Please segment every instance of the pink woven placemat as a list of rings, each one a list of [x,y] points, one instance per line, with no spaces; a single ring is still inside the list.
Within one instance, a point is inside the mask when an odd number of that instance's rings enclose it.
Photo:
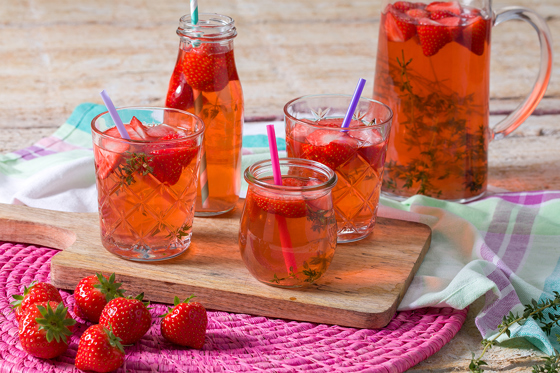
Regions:
[[[117,372],[222,372],[229,371],[308,372],[402,372],[434,354],[458,332],[466,318],[466,310],[456,310],[449,308],[428,308],[397,313],[389,325],[382,329],[359,329],[328,325],[300,322],[221,312],[210,312],[206,343],[202,350],[183,348],[167,343],[160,334],[160,320],[156,316],[163,313],[167,306],[160,304],[152,304],[153,325],[145,337],[135,345],[126,348],[126,364]],[[16,321],[9,304],[13,294],[21,294],[23,287],[35,280],[48,282],[51,258],[58,251],[48,248],[0,242],[0,372],[80,372],[74,366],[79,337],[90,324],[78,319],[77,327],[71,339],[68,351],[57,359],[45,360],[32,357],[22,350],[18,341]],[[74,299],[70,292],[61,291],[65,303],[73,316]]]

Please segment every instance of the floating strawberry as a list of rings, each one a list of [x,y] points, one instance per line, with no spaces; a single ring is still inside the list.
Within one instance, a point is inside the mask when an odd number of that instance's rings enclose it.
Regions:
[[[455,17],[457,16],[456,14],[449,11],[443,10],[440,10],[429,13],[429,18],[433,20],[439,20],[445,18],[451,17]]]
[[[302,158],[314,160],[324,164],[334,170],[351,159],[356,153],[357,142],[353,140],[343,132],[330,130],[316,130],[310,135],[306,139],[308,143],[302,145]]]
[[[56,357],[64,353],[68,348],[67,339],[72,333],[75,321],[68,313],[62,302],[48,301],[33,304],[22,313],[18,333],[21,345],[25,351],[34,356],[47,359]]]
[[[101,147],[94,147],[95,160],[96,174],[99,178],[104,179],[108,177],[118,165],[120,163],[123,153],[127,151],[129,147],[127,144],[117,140],[103,139],[103,145],[104,149]],[[114,127],[105,132],[108,134],[116,137],[120,137],[116,128]]]
[[[452,16],[454,17],[450,17],[439,19],[438,22],[439,23],[447,28],[448,32],[450,36],[453,41],[458,41],[461,39],[462,35],[461,19],[458,17]]]
[[[233,50],[227,51],[226,48],[214,43],[201,43],[199,46],[195,47],[186,52],[183,58],[183,63],[182,70],[185,75],[186,81],[193,89],[206,92],[211,92],[220,91],[225,88],[229,81],[234,69],[234,63]]]
[[[150,153],[153,157],[150,164],[153,169],[152,173],[160,182],[174,185],[179,181],[183,168],[188,166],[194,158],[198,155],[199,147],[194,140],[187,140],[184,142],[175,144],[173,148],[159,148],[154,150]],[[161,137],[160,140],[166,141],[179,139],[183,137],[177,133],[172,134]]]
[[[76,368],[84,371],[105,372],[110,372],[119,368],[124,362],[125,353],[119,338],[118,338],[106,327],[99,324],[91,326],[84,332],[80,338],[75,362]]]
[[[411,9],[406,12],[407,15],[413,18],[417,19],[429,17],[430,14],[426,11],[422,9],[416,8],[415,9]]]
[[[408,40],[413,37],[416,33],[416,28],[405,15],[399,15],[398,13],[388,12],[385,15],[385,20],[384,24],[386,33],[389,41],[400,42],[404,42]]]
[[[194,107],[194,95],[192,87],[188,84],[184,73],[179,69],[181,65],[178,65],[175,70],[170,80],[168,93],[165,106],[182,110],[187,110]]]
[[[488,35],[488,31],[489,21],[485,19],[480,16],[477,16],[467,21],[469,22],[467,26],[463,27],[463,31],[460,39],[458,40],[460,44],[464,46],[475,54],[480,56],[484,53],[485,45]]]
[[[397,1],[391,6],[395,9],[403,13],[406,13],[408,10],[417,8],[417,4],[406,1]]]
[[[303,198],[280,196],[275,195],[272,193],[268,193],[265,195],[256,192],[251,194],[251,200],[247,202],[257,204],[257,207],[267,212],[283,216],[289,218],[300,218],[307,215],[307,209],[306,204]]]
[[[186,346],[198,349],[202,348],[204,344],[207,325],[208,321],[206,309],[199,302],[190,302],[194,295],[182,301],[177,297],[174,298],[174,305],[173,309],[169,308],[168,312],[162,316],[161,333],[164,338],[171,342],[182,346]]]
[[[115,283],[115,273],[108,277],[98,273],[96,275],[83,278],[77,285],[75,289],[74,296],[76,302],[75,311],[77,315],[90,321],[95,323],[99,322],[100,315],[107,303],[114,298],[124,296],[124,290],[120,289],[121,283]]]
[[[24,291],[23,295],[15,295],[11,296],[16,300],[11,303],[17,320],[19,322],[23,313],[32,305],[38,303],[52,301],[59,303],[63,302],[62,298],[57,288],[49,283],[39,282],[32,282],[29,287],[24,287]]]
[[[450,2],[433,2],[428,5],[427,5],[425,9],[430,12],[444,11],[452,13],[458,16],[462,13],[462,8],[458,1],[452,1]]]
[[[108,302],[102,312],[99,320],[99,324],[111,329],[114,334],[121,339],[121,343],[125,345],[133,344],[139,340],[144,336],[151,326],[151,316],[146,304],[142,302],[143,296],[143,292],[135,298],[116,298]]]
[[[439,50],[452,41],[452,38],[447,28],[439,23],[431,20],[427,18],[419,19],[419,23],[417,26],[417,31],[424,55],[429,57],[436,54]]]

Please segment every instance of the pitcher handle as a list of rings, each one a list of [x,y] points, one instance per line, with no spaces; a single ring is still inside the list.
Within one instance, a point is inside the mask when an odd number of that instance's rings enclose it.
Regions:
[[[505,118],[492,128],[492,138],[498,140],[508,135],[527,119],[535,109],[544,95],[551,76],[552,64],[552,57],[551,34],[545,20],[539,15],[530,9],[514,6],[501,9],[495,16],[494,26],[506,21],[514,19],[524,20],[530,24],[536,31],[538,35],[540,44],[541,56],[539,72],[535,83],[531,92],[517,108]]]

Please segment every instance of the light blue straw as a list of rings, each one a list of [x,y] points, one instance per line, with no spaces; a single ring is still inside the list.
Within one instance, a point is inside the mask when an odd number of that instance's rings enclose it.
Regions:
[[[130,137],[125,128],[118,114],[114,105],[109,97],[105,91],[106,90],[102,90],[100,94],[104,103],[107,108],[109,113],[115,124],[122,138],[125,139],[130,140]]]
[[[351,121],[359,100],[361,96],[363,89],[365,85],[366,81],[365,79],[361,78],[358,83],[356,87],[355,91],[352,97],[348,110],[344,119],[341,126],[343,128],[348,128],[349,125]]]

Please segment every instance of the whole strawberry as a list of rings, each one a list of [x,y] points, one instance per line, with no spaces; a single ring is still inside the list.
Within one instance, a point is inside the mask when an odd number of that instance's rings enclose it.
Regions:
[[[210,43],[202,43],[198,46],[194,47],[185,53],[183,61],[183,71],[187,83],[195,90],[207,92],[214,92],[221,91],[228,84],[229,80],[234,80],[232,75],[236,75],[234,70],[235,68],[233,55],[233,51],[219,45]]]
[[[163,319],[161,325],[161,333],[164,338],[171,342],[182,346],[186,346],[198,349],[202,348],[204,344],[207,325],[208,321],[206,309],[199,302],[189,302],[195,296],[193,295],[182,302],[178,297],[174,297],[174,309],[169,308],[168,313],[162,315]]]
[[[15,295],[11,296],[16,300],[11,303],[18,322],[20,321],[22,315],[31,305],[42,302],[53,301],[59,303],[63,302],[62,298],[58,290],[52,285],[48,283],[38,282],[39,283],[32,282],[29,287],[24,287],[24,291],[23,295]]]
[[[64,353],[68,349],[67,340],[67,336],[71,335],[76,321],[68,314],[67,310],[62,303],[51,301],[33,304],[21,314],[21,319],[18,332],[19,337],[22,348],[30,354],[37,357],[47,359],[56,357]]]
[[[75,365],[78,369],[86,371],[105,372],[109,372],[117,369],[123,364],[125,355],[124,350],[119,338],[114,335],[109,329],[102,325],[98,324],[89,327],[82,335],[79,342]]]
[[[144,336],[151,326],[151,315],[146,304],[142,302],[143,296],[143,292],[135,298],[115,298],[108,303],[103,310],[100,317],[99,324],[107,327],[111,326],[113,333],[121,339],[121,343],[125,345],[133,344],[139,340]]]
[[[75,313],[79,316],[88,320],[94,323],[98,323],[102,311],[106,304],[111,300],[115,298],[124,296],[123,290],[120,289],[121,283],[115,283],[115,273],[108,277],[98,273],[96,275],[83,278],[77,285],[75,289],[74,296],[76,302]]]

